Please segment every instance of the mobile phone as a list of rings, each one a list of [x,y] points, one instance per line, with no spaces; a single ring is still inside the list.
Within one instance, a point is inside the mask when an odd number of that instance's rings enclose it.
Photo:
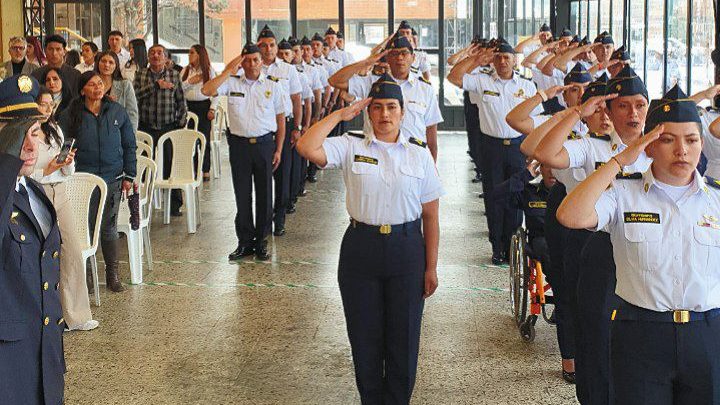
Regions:
[[[72,138],[70,139],[66,139],[63,144],[61,150],[56,159],[56,163],[60,164],[64,162],[67,158],[74,145],[76,139]]]

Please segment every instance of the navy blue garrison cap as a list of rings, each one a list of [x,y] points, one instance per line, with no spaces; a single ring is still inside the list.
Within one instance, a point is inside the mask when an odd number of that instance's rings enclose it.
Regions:
[[[594,43],[610,44],[614,44],[614,42],[612,36],[606,31],[604,31],[601,33],[595,38]]]
[[[590,43],[588,37],[586,36],[582,38],[579,43],[579,46],[584,46],[589,44]]]
[[[630,57],[628,53],[625,49],[625,48],[624,44],[622,46],[618,48],[613,52],[611,56],[611,60],[615,60],[628,61],[630,60]]]
[[[372,85],[369,97],[380,99],[397,99],[402,105],[403,101],[403,94],[400,85],[387,73],[385,73]]]
[[[300,44],[303,46],[310,46],[311,44],[310,38],[309,40],[307,37],[308,36],[304,36],[301,41]]]
[[[5,121],[21,118],[38,117],[42,115],[38,110],[36,99],[39,92],[39,84],[36,79],[28,75],[20,74],[8,78],[0,82],[0,120]]]
[[[408,22],[409,21],[403,20],[399,23],[398,29],[411,29],[412,31],[412,28]]]
[[[630,96],[639,94],[644,96],[647,100],[649,98],[646,86],[633,69],[629,65],[625,65],[624,67],[616,76],[609,80],[607,87],[606,94],[617,94],[620,96]]]
[[[581,42],[580,41],[580,37],[577,35],[575,35],[570,42],[570,44],[577,43]]]
[[[312,42],[313,41],[323,42],[324,40],[324,39],[320,34],[316,32],[312,38]]]
[[[290,50],[292,49],[292,45],[284,38],[279,42],[278,47],[278,49],[281,50]]]
[[[551,31],[550,28],[547,23],[543,23],[540,28],[540,32],[549,32]]]
[[[396,36],[388,45],[387,49],[398,49],[407,48],[411,53],[413,52],[413,48],[407,37],[403,36]]]
[[[500,42],[495,49],[495,52],[500,53],[513,53],[514,55],[515,51],[514,48],[506,42]]]
[[[567,85],[573,83],[588,83],[592,81],[592,77],[581,63],[578,62],[567,74],[564,79],[564,84]]]
[[[687,96],[676,83],[661,99],[652,100],[648,110],[644,132],[647,133],[651,131],[658,125],[665,122],[672,122],[676,123],[693,122],[699,123],[701,122],[695,102],[687,97]]]
[[[326,36],[329,35],[337,35],[336,31],[331,26],[326,30],[325,34]]]
[[[343,33],[340,31],[338,31],[337,34],[336,33],[338,39],[343,39],[344,37]]]
[[[269,28],[270,27],[266,24],[260,32],[258,36],[258,39],[267,38],[275,38],[273,31]]]
[[[592,82],[586,87],[581,99],[581,103],[585,102],[590,98],[596,96],[601,96],[606,94],[606,89],[608,81],[608,76],[605,72],[598,78]]]
[[[253,43],[247,43],[244,47],[241,53],[241,55],[253,54],[254,53],[259,53],[260,51],[257,45]]]
[[[560,35],[560,37],[571,37],[573,35],[571,31],[566,27],[567,28],[564,28]]]
[[[297,38],[291,36],[291,37],[288,38],[288,41],[291,46],[292,47],[299,46],[300,44],[300,40]]]

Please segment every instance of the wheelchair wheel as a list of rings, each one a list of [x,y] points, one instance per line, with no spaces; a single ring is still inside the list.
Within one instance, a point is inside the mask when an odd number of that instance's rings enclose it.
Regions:
[[[511,238],[511,243],[509,263],[510,280],[511,312],[518,326],[524,323],[527,317],[528,301],[528,285],[529,271],[527,258],[525,252],[525,242],[526,238],[524,229],[520,228]]]

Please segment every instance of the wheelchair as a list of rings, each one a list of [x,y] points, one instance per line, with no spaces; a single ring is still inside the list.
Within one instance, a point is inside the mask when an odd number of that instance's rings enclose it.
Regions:
[[[540,314],[548,324],[555,324],[554,320],[547,316],[546,305],[554,305],[553,295],[549,294],[551,287],[546,281],[543,273],[541,260],[539,255],[533,254],[530,247],[526,230],[521,226],[511,238],[509,265],[511,313],[518,327],[522,339],[526,342],[533,342],[536,335],[535,326]]]

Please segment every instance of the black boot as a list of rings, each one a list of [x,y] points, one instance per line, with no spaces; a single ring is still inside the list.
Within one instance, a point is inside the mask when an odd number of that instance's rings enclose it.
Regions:
[[[116,240],[111,241],[107,240],[102,240],[101,244],[104,260],[106,265],[105,269],[106,275],[106,285],[108,289],[114,292],[123,292],[125,289],[119,281],[118,270],[119,265],[118,260],[118,241]]]

